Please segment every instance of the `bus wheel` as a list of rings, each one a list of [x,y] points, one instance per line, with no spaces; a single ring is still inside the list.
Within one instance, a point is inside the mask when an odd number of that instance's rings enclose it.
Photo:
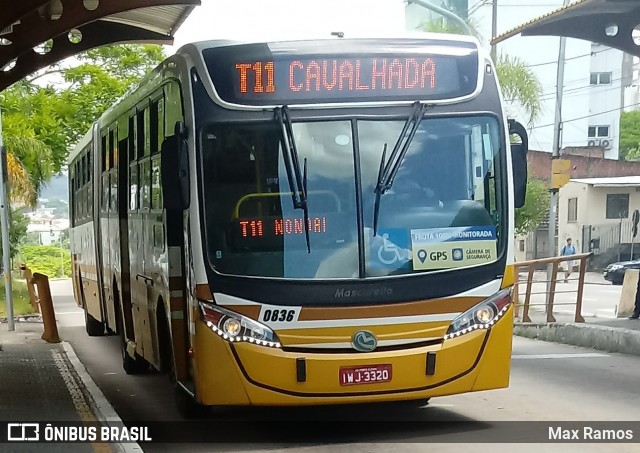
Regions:
[[[174,390],[175,402],[180,414],[186,419],[195,419],[202,418],[208,414],[207,406],[202,405],[196,401],[194,397],[186,391],[179,385],[175,384]]]
[[[78,277],[78,286],[82,305],[84,310],[85,318],[85,325],[86,331],[89,336],[102,336],[105,334],[104,325],[101,321],[96,320],[93,316],[88,313],[87,306],[87,302],[85,297],[82,282],[82,278],[80,274]]]
[[[134,353],[135,357],[130,356],[127,351],[126,342],[123,341],[121,351],[122,349],[123,368],[126,374],[131,375],[141,374],[147,371],[149,366],[147,362],[141,357],[136,353]]]
[[[96,319],[85,310],[85,323],[86,331],[89,336],[104,336],[104,324]]]
[[[404,409],[418,409],[429,404],[430,398],[421,398],[423,399],[409,400],[401,401],[397,401],[390,403],[393,407]]]
[[[158,333],[159,359],[159,366],[158,370],[162,373],[167,373],[171,381],[175,382],[174,358],[169,322],[166,316],[166,313],[162,299],[159,299],[156,312],[156,322]]]

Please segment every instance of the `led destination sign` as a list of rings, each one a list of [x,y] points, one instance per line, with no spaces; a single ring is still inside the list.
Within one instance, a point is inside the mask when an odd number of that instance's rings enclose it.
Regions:
[[[234,221],[232,225],[232,244],[235,251],[254,251],[282,250],[283,241],[299,237],[299,247],[306,246],[305,237],[307,230],[311,237],[318,239],[327,236],[326,240],[331,240],[330,230],[328,226],[329,222],[326,216],[309,217],[306,230],[304,219],[300,218],[265,217],[259,218],[245,218]],[[324,240],[315,243],[320,246]]]
[[[472,94],[476,90],[478,82],[478,56],[476,48],[469,43],[455,43],[457,47],[429,46],[428,42],[418,49],[415,45],[409,48],[399,45],[394,53],[394,45],[384,45],[385,53],[372,52],[370,41],[368,46],[362,45],[350,48],[348,53],[321,53],[315,47],[312,55],[305,54],[303,49],[273,52],[268,45],[246,45],[208,49],[203,52],[216,92],[224,101],[246,105],[267,105],[300,104],[331,102],[350,102],[404,100],[437,100],[457,98]]]

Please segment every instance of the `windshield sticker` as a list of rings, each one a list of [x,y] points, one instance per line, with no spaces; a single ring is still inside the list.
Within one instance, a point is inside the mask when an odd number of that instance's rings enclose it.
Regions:
[[[495,226],[483,226],[481,227],[463,227],[411,230],[411,244],[413,268],[419,270],[443,269],[460,267],[491,262],[497,259],[497,240]]]
[[[395,269],[411,269],[411,261],[410,238],[407,229],[379,229],[376,236],[369,238],[370,266],[374,268]]]

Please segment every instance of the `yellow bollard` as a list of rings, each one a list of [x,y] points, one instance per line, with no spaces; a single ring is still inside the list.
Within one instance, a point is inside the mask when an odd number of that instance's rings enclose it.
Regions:
[[[33,279],[33,275],[30,269],[25,264],[21,264],[19,267],[23,272],[23,276],[26,282],[27,287],[31,304],[35,311],[39,311],[38,301],[36,293],[32,279]]]
[[[44,327],[44,332],[41,338],[46,341],[52,343],[59,343],[60,341],[58,333],[52,299],[50,291],[48,276],[38,273],[34,273],[32,279],[33,283],[37,286],[38,296]]]

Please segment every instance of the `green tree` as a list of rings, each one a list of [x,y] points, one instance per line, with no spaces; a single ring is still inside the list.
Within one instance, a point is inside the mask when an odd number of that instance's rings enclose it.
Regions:
[[[540,83],[534,73],[525,65],[524,61],[518,58],[504,54],[500,54],[495,64],[497,75],[503,96],[506,100],[521,105],[526,113],[528,122],[531,126],[540,113],[541,109],[540,95],[542,91]],[[527,183],[527,193],[524,207],[515,210],[515,230],[517,235],[523,235],[536,229],[548,214],[549,206],[549,194],[545,182],[537,179],[530,179]],[[432,19],[423,26],[423,30],[436,33],[442,33],[465,34],[464,28],[458,23],[439,18]],[[468,24],[477,36],[476,28],[467,20]]]
[[[10,226],[9,231],[10,253],[11,260],[15,257],[19,250],[20,246],[27,236],[27,227],[29,220],[20,210],[16,209],[10,211]],[[2,250],[2,244],[0,240],[0,253]]]
[[[42,246],[38,245],[25,245],[21,247],[19,257],[21,262],[25,263],[33,272],[38,272],[46,275],[51,278],[54,277],[67,277],[71,275],[71,260],[70,251],[53,245]]]
[[[3,110],[3,125],[8,148],[11,142],[14,147],[14,153],[28,171],[37,193],[44,182],[62,169],[66,162],[68,151],[88,130],[93,122],[117,99],[145,74],[164,59],[162,48],[156,45],[130,45],[99,47],[76,57],[79,64],[68,68],[61,62],[36,75],[18,82],[0,94],[0,104]],[[42,82],[54,75],[61,77],[63,82],[58,84],[50,83],[43,86]]]
[[[549,211],[549,206],[550,200],[548,188],[546,182],[541,180],[532,178],[527,181],[527,190],[524,207],[515,210],[515,231],[517,235],[524,235],[536,229],[547,216]]]
[[[507,100],[521,105],[527,115],[527,120],[530,126],[539,115],[541,110],[540,98],[542,91],[540,82],[532,71],[526,67],[524,61],[518,58],[504,54],[500,54],[495,64],[497,75],[503,95]],[[436,33],[467,34],[461,24],[444,18],[436,17],[429,20],[421,27],[424,31]],[[479,37],[477,30],[472,20],[465,21],[474,34]]]
[[[625,160],[636,160],[640,159],[640,111],[633,111],[629,112],[622,112],[620,119],[620,157]]]
[[[500,54],[496,63],[496,71],[501,87],[503,95],[507,100],[520,104],[528,115],[528,122],[531,126],[540,113],[541,109],[540,97],[542,92],[540,83],[535,75],[525,64],[521,59],[504,54]]]

